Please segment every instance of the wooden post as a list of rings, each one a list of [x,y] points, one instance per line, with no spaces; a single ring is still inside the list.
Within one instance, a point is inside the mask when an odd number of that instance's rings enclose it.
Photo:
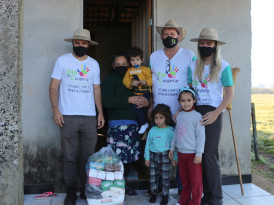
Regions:
[[[259,155],[257,143],[257,135],[256,122],[255,111],[255,107],[254,103],[251,103],[251,112],[252,122],[253,132],[254,148],[255,158],[257,162],[259,159]]]
[[[233,124],[231,111],[232,110],[228,109],[230,121],[232,134],[234,146],[235,153],[237,166],[238,170],[239,179],[241,188],[241,192],[243,196],[244,194],[242,179],[240,165],[239,161],[237,148],[236,141],[235,137]]]

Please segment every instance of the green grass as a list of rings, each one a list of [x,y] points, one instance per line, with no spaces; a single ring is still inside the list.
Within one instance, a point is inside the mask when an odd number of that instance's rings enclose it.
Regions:
[[[274,113],[274,94],[252,94],[251,99],[252,97],[252,101],[255,105],[256,124],[257,130],[257,134],[258,140],[257,138],[258,146],[259,150],[263,150],[269,153],[274,155],[274,117],[273,119]],[[252,139],[252,148],[253,146],[253,137]],[[252,130],[252,125],[251,128]]]

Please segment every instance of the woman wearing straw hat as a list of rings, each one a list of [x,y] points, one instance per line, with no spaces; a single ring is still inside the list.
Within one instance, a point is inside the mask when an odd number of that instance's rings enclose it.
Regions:
[[[196,110],[202,114],[203,118],[200,122],[205,126],[206,137],[204,153],[202,158],[203,180],[203,191],[204,195],[201,201],[201,205],[211,204],[212,205],[219,205],[223,204],[222,199],[223,198],[222,191],[221,175],[219,163],[218,147],[221,135],[222,125],[222,114],[224,110],[231,101],[233,97],[233,79],[230,65],[221,58],[221,52],[220,45],[226,44],[218,39],[218,33],[216,29],[204,28],[199,37],[189,40],[193,42],[198,42],[198,58],[190,64],[189,76],[188,83],[194,88],[197,95],[197,103]],[[223,86],[226,93],[226,95],[223,99]]]

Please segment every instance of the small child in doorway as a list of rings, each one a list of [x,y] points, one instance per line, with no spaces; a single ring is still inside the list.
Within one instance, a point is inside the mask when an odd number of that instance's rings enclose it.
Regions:
[[[147,139],[145,149],[145,155],[144,153],[145,161],[145,165],[150,168],[150,185],[151,197],[149,200],[150,203],[156,203],[156,198],[158,191],[158,184],[159,174],[162,178],[162,200],[160,204],[164,205],[168,204],[170,181],[171,160],[169,158],[169,153],[171,142],[173,138],[174,134],[174,128],[170,126],[171,114],[170,107],[164,104],[158,104],[153,110],[151,115],[156,125],[150,129]],[[173,160],[172,162],[173,166],[177,165],[177,152],[173,152]]]
[[[144,60],[143,55],[143,51],[139,48],[135,46],[128,50],[128,54],[127,54],[131,64],[131,67],[129,67],[124,77],[123,82],[124,86],[128,88],[129,89],[133,89],[135,95],[139,96],[141,95],[147,99],[149,101],[151,91],[152,83],[152,76],[151,71],[149,67],[141,66],[141,65]],[[149,126],[149,124],[147,123],[145,115],[142,109],[138,108],[137,105],[133,105],[133,109],[136,115],[141,126],[139,132],[137,133],[142,134],[143,134]]]
[[[181,111],[176,113],[177,114],[176,119],[175,135],[171,143],[171,148],[169,154],[169,158],[173,159],[174,150],[178,150],[178,159],[180,176],[183,189],[180,195],[180,201],[175,205],[186,205],[191,204],[196,205],[200,205],[201,201],[202,193],[202,155],[204,151],[205,139],[205,127],[199,122],[202,118],[201,114],[194,110],[195,102],[196,102],[195,93],[193,89],[188,86],[180,88],[179,97],[179,102],[181,106]]]

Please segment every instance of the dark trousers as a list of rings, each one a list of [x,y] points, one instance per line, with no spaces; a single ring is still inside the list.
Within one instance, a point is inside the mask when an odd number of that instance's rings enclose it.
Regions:
[[[169,156],[168,158],[169,151],[167,151],[160,153],[155,153],[150,151],[150,187],[151,193],[154,193],[158,192],[158,180],[160,175],[161,175],[162,181],[162,195],[167,196],[165,195],[169,195],[170,181],[171,159],[170,161]]]
[[[63,161],[64,165],[63,168],[64,178],[67,186],[77,186],[78,165],[79,163],[79,169],[80,187],[84,187],[85,185],[87,175],[85,171],[85,166],[87,162],[89,156],[95,152],[95,148],[97,141],[97,121],[95,116],[75,116],[63,115],[64,123],[62,128],[60,128],[62,150],[64,155]],[[78,147],[80,147],[80,162],[78,155]]]
[[[222,128],[223,112],[218,117],[215,122],[209,125],[205,126],[205,136],[206,136],[204,153],[202,157],[203,180],[203,193],[206,194],[213,195],[209,203],[221,205],[223,196],[222,189],[221,171],[220,170],[219,159],[218,148],[220,140]],[[205,115],[208,112],[213,111],[217,108],[210,106],[197,106],[196,109],[201,115]]]
[[[146,117],[144,112],[142,108],[137,108],[137,105],[134,104],[132,107],[134,112],[136,115],[140,125],[141,126],[147,123]],[[141,96],[145,97],[149,102],[150,96],[150,94],[148,93]]]

